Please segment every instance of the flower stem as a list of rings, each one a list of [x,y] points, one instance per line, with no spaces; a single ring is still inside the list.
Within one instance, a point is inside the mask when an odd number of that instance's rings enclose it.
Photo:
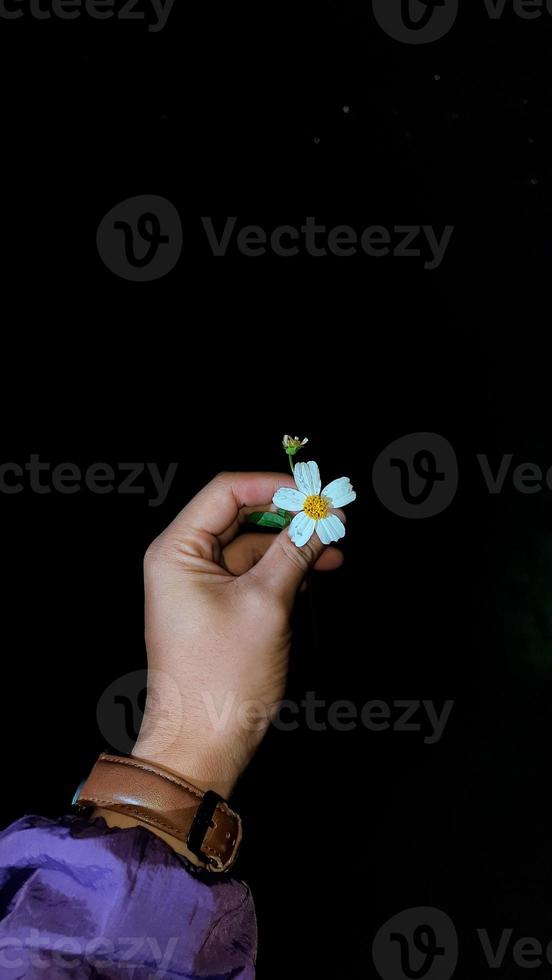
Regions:
[[[292,475],[294,475],[294,467],[293,458],[291,454],[288,454],[288,457],[290,465]]]

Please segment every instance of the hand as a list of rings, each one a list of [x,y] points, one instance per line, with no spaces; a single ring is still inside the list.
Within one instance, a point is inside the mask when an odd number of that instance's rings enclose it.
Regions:
[[[324,548],[316,534],[301,549],[291,542],[287,529],[275,536],[253,533],[235,537],[248,511],[273,509],[270,500],[278,487],[295,485],[288,475],[221,473],[193,499],[149,548],[145,556],[146,638],[149,671],[148,694],[142,727],[133,754],[172,769],[203,789],[213,789],[226,799],[258,746],[283,695],[286,681],[291,634],[289,620],[295,597],[309,568],[332,570],[342,563],[342,554],[334,547]]]

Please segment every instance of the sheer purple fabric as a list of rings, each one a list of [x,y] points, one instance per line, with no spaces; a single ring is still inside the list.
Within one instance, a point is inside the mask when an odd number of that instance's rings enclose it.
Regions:
[[[246,884],[230,878],[197,871],[147,828],[109,829],[101,817],[91,822],[72,815],[54,819],[27,815],[0,833],[0,979],[5,980],[57,980],[98,978],[134,980],[163,980],[176,977],[191,980],[249,980],[255,977],[256,923],[252,897]]]

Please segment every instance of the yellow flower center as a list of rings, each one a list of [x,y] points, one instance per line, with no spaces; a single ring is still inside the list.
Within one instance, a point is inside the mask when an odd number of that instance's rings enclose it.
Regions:
[[[319,520],[327,517],[330,511],[330,502],[329,498],[318,495],[311,495],[306,498],[303,506],[303,510],[307,516],[314,520]]]

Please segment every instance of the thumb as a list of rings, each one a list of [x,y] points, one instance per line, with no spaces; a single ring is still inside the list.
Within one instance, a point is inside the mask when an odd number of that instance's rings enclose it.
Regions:
[[[297,593],[307,573],[315,564],[326,549],[327,545],[323,544],[316,530],[307,542],[300,547],[292,542],[288,528],[276,536],[270,547],[255,567],[248,574],[258,579],[262,579],[263,584],[282,597],[291,609]],[[343,514],[338,510],[335,514],[343,521]]]

